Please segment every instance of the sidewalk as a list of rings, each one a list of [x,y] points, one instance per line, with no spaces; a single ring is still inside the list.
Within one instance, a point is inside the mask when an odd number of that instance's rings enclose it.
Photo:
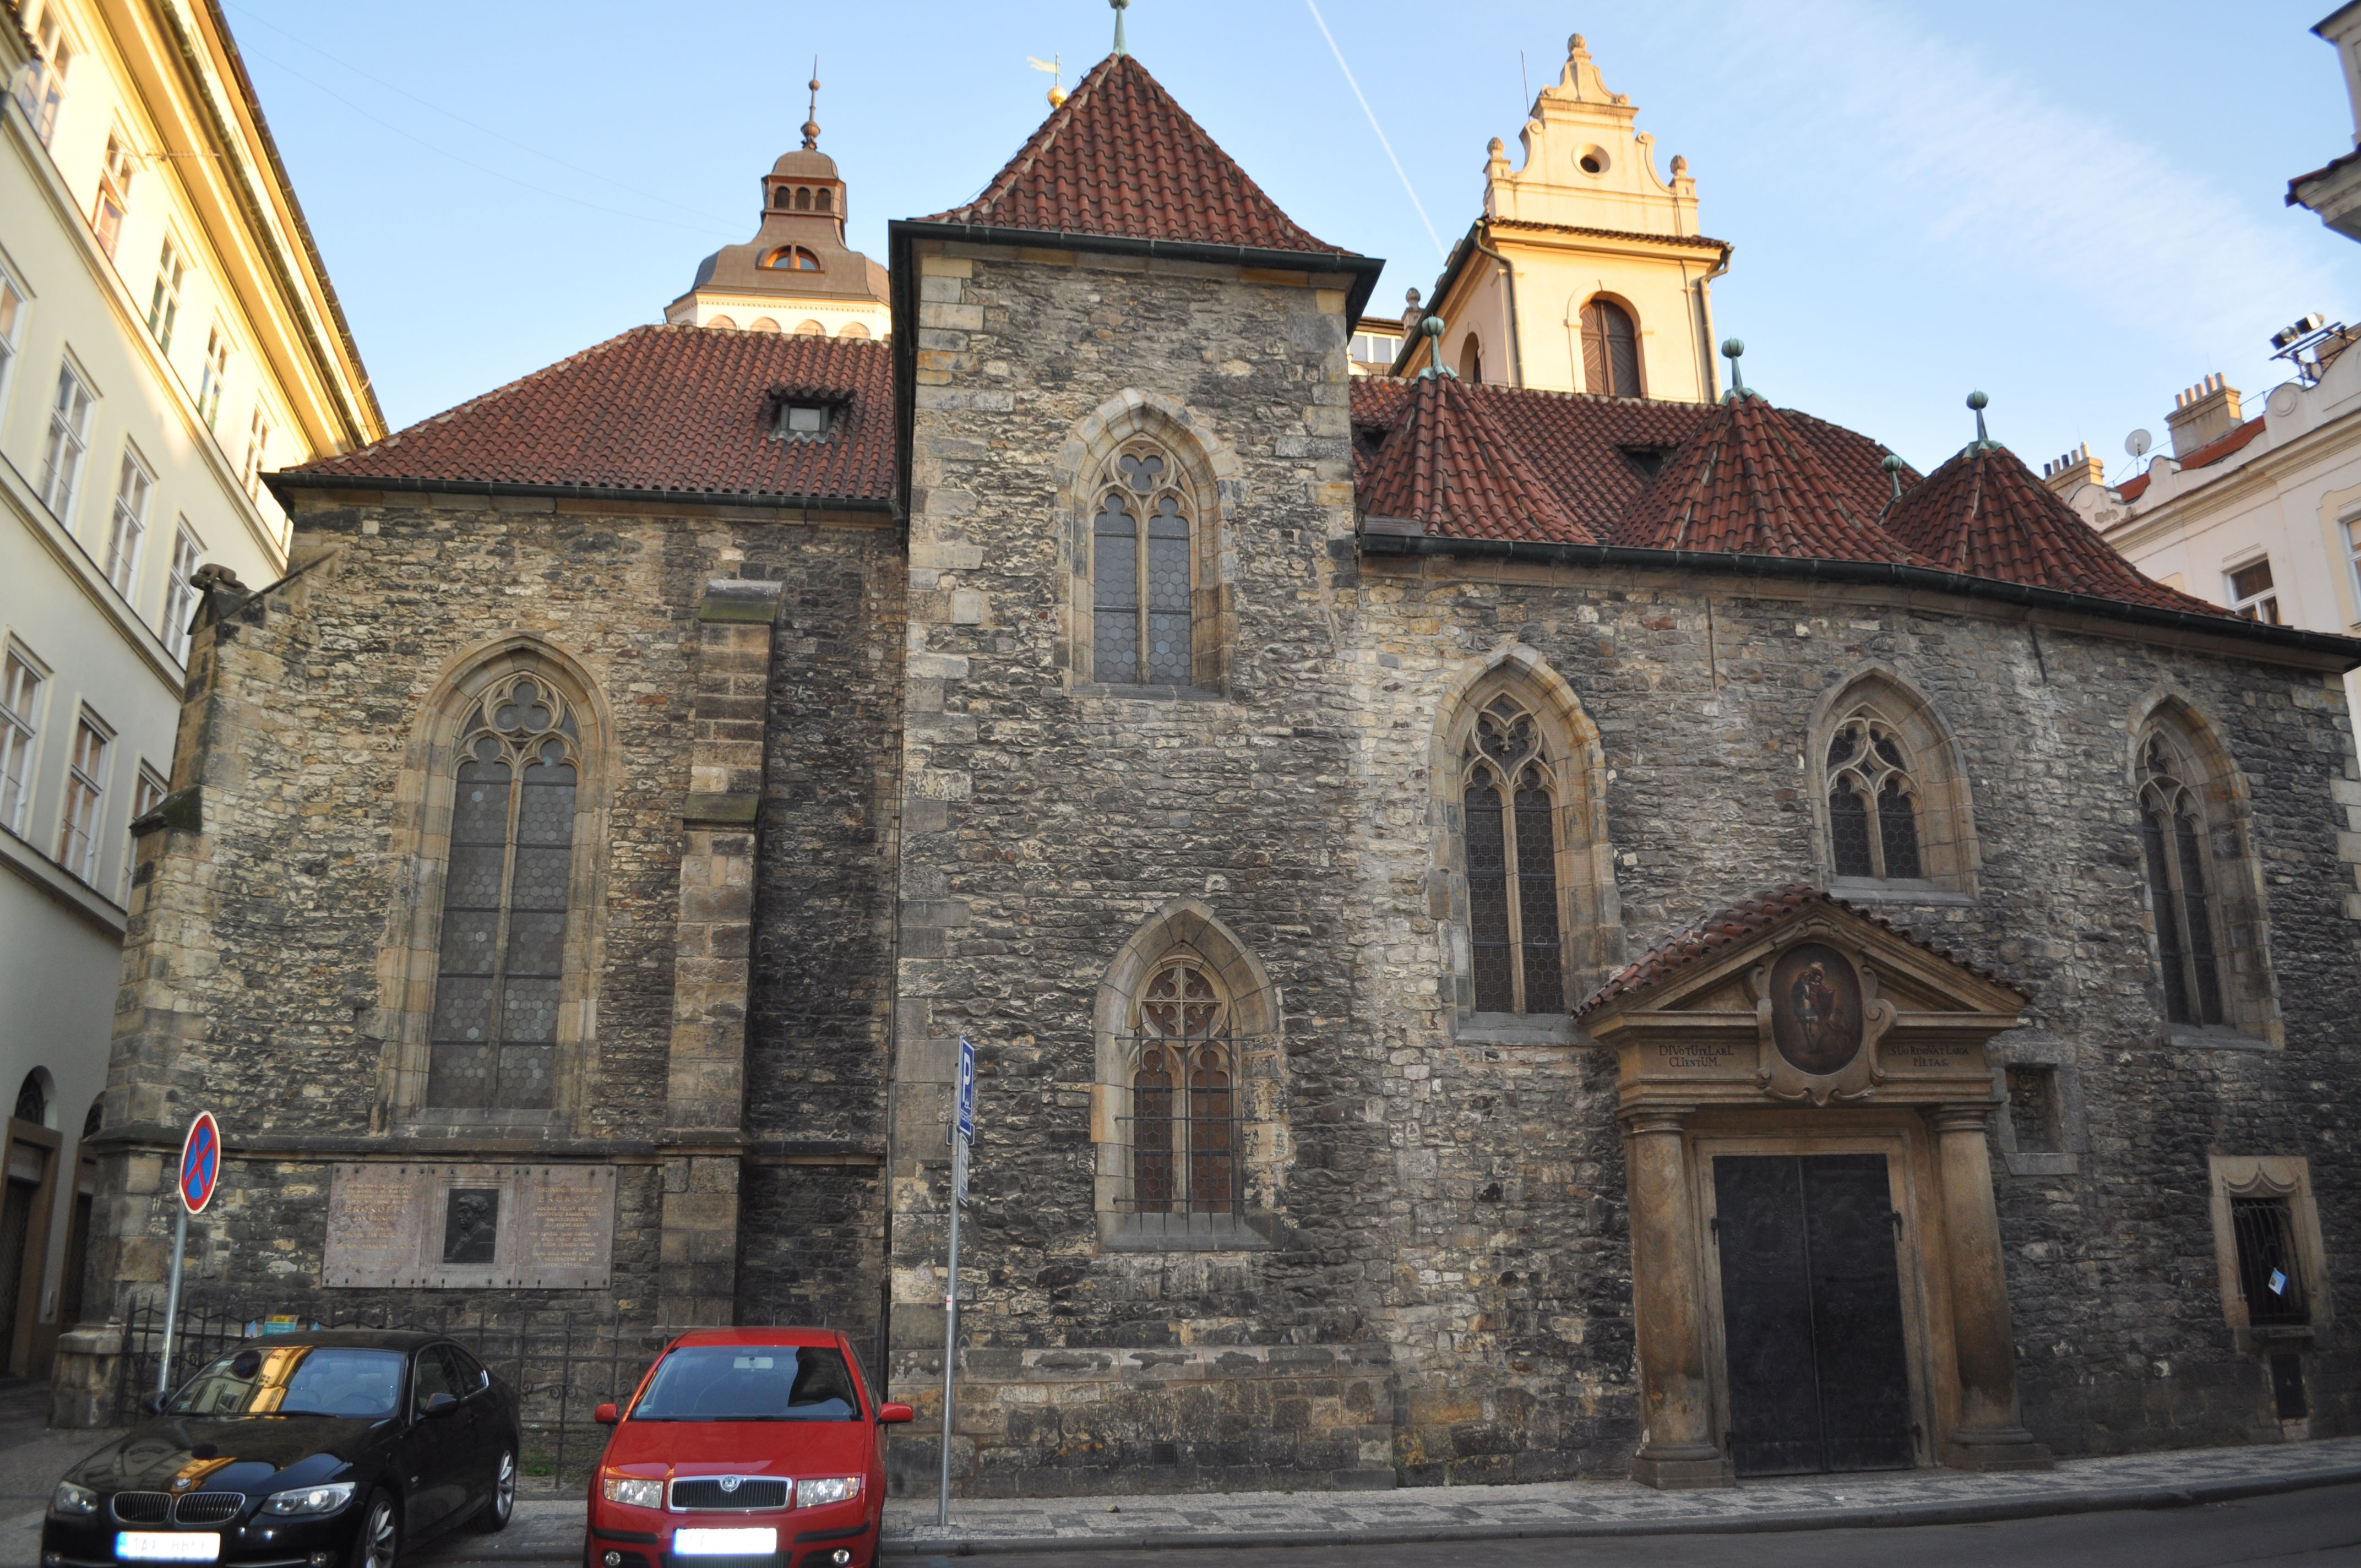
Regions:
[[[1982,1476],[1943,1470],[1756,1482],[1719,1491],[1664,1493],[1626,1482],[1605,1481],[1353,1493],[1246,1493],[1038,1499],[953,1500],[951,1529],[936,1528],[933,1497],[895,1498],[888,1503],[884,1553],[894,1558],[1134,1548],[1346,1544],[1404,1541],[1784,1530],[1979,1522],[2059,1514],[2183,1506],[2361,1481],[2361,1438],[2063,1462],[2049,1473]],[[419,1563],[578,1563],[583,1547],[579,1502],[521,1501],[511,1529],[499,1537],[464,1537],[436,1545],[415,1559]]]

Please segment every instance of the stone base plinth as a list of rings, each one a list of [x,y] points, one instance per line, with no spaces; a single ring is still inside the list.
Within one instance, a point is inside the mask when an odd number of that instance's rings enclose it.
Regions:
[[[1730,1486],[1736,1484],[1730,1458],[1710,1444],[1651,1444],[1644,1446],[1633,1459],[1631,1479],[1661,1490],[1691,1489]]]
[[[1955,1431],[1944,1445],[1942,1462],[1949,1468],[1985,1473],[2052,1469],[2055,1462],[2050,1451],[2022,1428],[1994,1431]]]

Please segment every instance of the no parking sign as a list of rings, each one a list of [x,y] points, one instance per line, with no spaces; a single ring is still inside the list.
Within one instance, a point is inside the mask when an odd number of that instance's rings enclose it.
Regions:
[[[218,1125],[210,1112],[200,1112],[189,1128],[181,1153],[178,1184],[181,1200],[188,1213],[200,1213],[205,1209],[217,1189],[220,1172],[221,1138]]]

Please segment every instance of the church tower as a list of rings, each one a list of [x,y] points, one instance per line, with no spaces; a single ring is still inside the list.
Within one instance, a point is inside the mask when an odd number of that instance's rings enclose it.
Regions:
[[[809,82],[813,96],[799,149],[781,156],[763,181],[762,225],[751,242],[726,247],[703,259],[690,290],[665,308],[666,323],[860,339],[884,337],[890,325],[886,269],[844,244],[849,193],[833,159],[818,150],[816,101],[819,82]]]
[[[1538,93],[1521,134],[1523,164],[1512,169],[1502,140],[1489,143],[1483,213],[1453,251],[1429,306],[1446,320],[1445,357],[1464,380],[1661,400],[1707,402],[1718,395],[1708,288],[1728,268],[1731,246],[1699,235],[1695,185],[1683,158],[1671,159],[1669,181],[1658,174],[1652,137],[1634,128],[1637,111],[1627,95],[1609,92],[1580,35],[1575,35],[1559,82]]]

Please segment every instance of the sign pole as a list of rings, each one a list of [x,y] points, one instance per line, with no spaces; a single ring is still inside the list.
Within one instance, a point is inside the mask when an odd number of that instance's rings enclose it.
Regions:
[[[961,1212],[967,1200],[969,1155],[974,1129],[975,1050],[964,1036],[959,1042],[957,1113],[950,1132],[952,1149],[949,1239],[945,1299],[945,1340],[942,1401],[943,1408],[938,1527],[949,1526],[955,1400],[955,1361],[958,1317],[958,1293]]]
[[[211,1113],[201,1111],[193,1119],[185,1138],[179,1165],[176,1185],[178,1202],[158,1386],[159,1398],[169,1395],[189,1217],[204,1210],[216,1191],[221,1170],[222,1142],[218,1124]]]

